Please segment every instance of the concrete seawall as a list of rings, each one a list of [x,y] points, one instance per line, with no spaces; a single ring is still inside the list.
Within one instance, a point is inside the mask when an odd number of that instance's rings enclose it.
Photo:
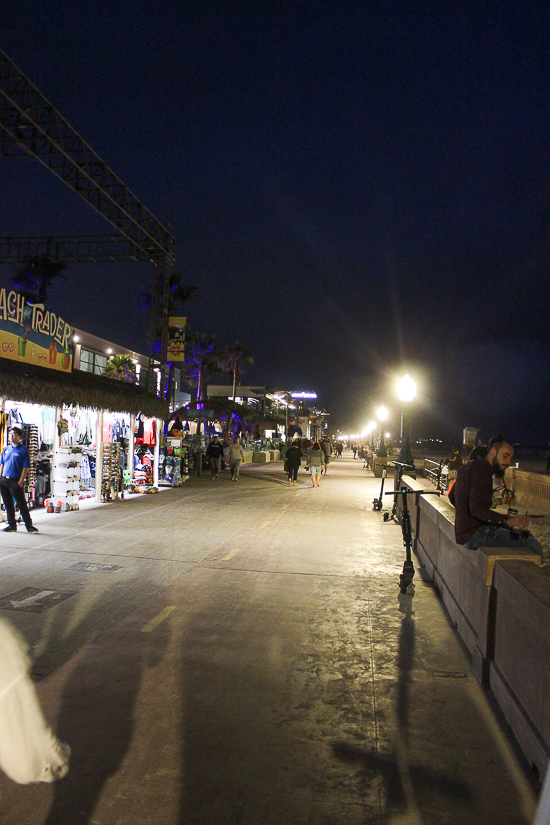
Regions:
[[[402,480],[408,488],[420,494],[409,497],[415,553],[439,591],[450,618],[471,655],[473,671],[478,679],[489,687],[527,759],[540,775],[544,777],[550,757],[550,710],[547,699],[550,694],[550,574],[540,567],[540,558],[527,551],[508,550],[501,548],[482,548],[472,551],[456,544],[454,537],[454,508],[446,499],[420,495],[421,490],[435,489],[425,481],[406,477]]]

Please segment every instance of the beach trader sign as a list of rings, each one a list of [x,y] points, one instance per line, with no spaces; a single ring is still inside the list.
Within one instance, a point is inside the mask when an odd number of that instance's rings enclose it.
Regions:
[[[19,293],[1,288],[0,293],[0,357],[21,362],[30,363],[47,368],[70,372],[72,368],[73,358],[73,351],[70,325],[54,313],[45,309],[43,304],[31,304]]]

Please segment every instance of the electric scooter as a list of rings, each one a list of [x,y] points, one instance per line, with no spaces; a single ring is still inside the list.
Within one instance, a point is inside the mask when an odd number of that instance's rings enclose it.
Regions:
[[[383,515],[384,521],[385,522],[396,520],[397,511],[398,491],[401,486],[401,482],[403,474],[407,469],[414,470],[414,466],[404,463],[396,462],[393,464],[396,469],[396,477],[394,485],[394,502],[391,511],[385,511]],[[390,493],[386,493],[386,495],[390,495]]]
[[[380,493],[379,498],[375,498],[373,501],[373,509],[376,511],[380,511],[383,505],[384,485],[387,473],[385,466],[382,471],[382,477]]]
[[[424,495],[428,494],[441,495],[440,491],[412,491],[402,486],[394,493],[386,493],[386,495],[395,495],[394,507],[397,511],[397,499],[400,494],[402,497],[402,504],[401,523],[404,545],[406,549],[406,557],[403,568],[399,581],[400,593],[414,595],[414,587],[412,583],[415,573],[415,569],[412,560],[412,531],[407,496],[411,494],[418,495]]]

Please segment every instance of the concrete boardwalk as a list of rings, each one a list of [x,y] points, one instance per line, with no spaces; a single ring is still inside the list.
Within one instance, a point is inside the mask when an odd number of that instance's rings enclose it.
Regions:
[[[20,786],[0,778],[0,822],[4,825],[282,825],[352,825],[370,823],[454,825],[521,825],[532,821],[535,796],[499,727],[430,583],[418,576],[412,612],[400,612],[397,596],[404,551],[399,527],[371,509],[380,484],[358,462],[346,457],[331,462],[329,474],[315,490],[302,470],[298,487],[288,489],[280,464],[243,468],[239,484],[202,477],[175,490],[65,515],[37,514],[40,535],[0,534],[1,598],[26,588],[56,591],[41,611],[1,610],[31,642],[40,699],[56,731],[73,749],[70,774],[55,786]],[[82,562],[117,567],[78,570]]]

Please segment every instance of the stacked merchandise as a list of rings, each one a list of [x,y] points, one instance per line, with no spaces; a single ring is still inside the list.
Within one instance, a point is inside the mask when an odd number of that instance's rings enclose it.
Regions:
[[[106,444],[103,447],[103,467],[101,483],[101,496],[103,501],[108,501],[118,497],[120,472],[120,443]],[[96,485],[98,480],[96,476]]]
[[[181,474],[183,479],[187,479],[189,477],[188,462],[188,452],[186,447],[182,445],[181,450]]]
[[[159,458],[159,484],[166,486],[181,486],[182,482],[181,468],[183,448],[181,447],[166,446],[162,448]]]
[[[21,428],[23,432],[22,441],[28,450],[30,462],[30,469],[25,480],[24,492],[25,492],[27,499],[31,499],[34,501],[36,497],[34,493],[36,485],[36,468],[39,449],[39,434],[37,425],[27,424],[20,424]]]
[[[132,493],[156,493],[157,489],[153,485],[153,479],[151,467],[146,464],[136,467],[133,473]]]
[[[53,497],[45,501],[50,505],[63,511],[79,510],[80,466],[83,454],[79,448],[59,447],[55,455],[54,466]]]

